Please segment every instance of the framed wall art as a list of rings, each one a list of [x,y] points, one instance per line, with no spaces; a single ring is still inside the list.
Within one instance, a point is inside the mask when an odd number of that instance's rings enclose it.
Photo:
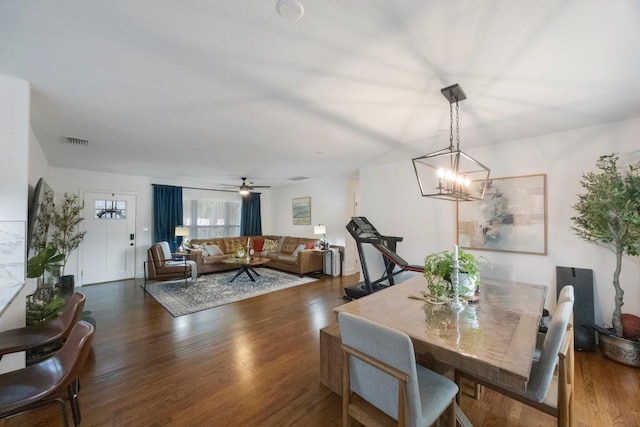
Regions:
[[[457,206],[457,239],[460,246],[467,249],[501,251],[543,255],[547,255],[547,223],[546,174],[490,179],[486,191],[483,201],[459,202]]]
[[[311,197],[303,197],[301,198],[292,198],[292,213],[293,225],[311,225]]]

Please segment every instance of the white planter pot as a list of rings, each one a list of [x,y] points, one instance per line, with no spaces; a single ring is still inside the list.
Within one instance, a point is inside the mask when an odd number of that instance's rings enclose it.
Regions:
[[[476,289],[478,280],[477,276],[470,276],[465,273],[459,273],[459,295],[464,296],[474,296]]]

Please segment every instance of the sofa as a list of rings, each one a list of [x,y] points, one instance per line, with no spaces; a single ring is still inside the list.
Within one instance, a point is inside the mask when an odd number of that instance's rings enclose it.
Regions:
[[[262,235],[264,236],[211,238],[207,239],[193,239],[183,245],[187,253],[187,259],[195,261],[198,274],[203,274],[240,268],[235,264],[222,261],[235,256],[238,249],[244,250],[248,247],[254,250],[253,256],[263,257],[271,260],[264,266],[296,274],[300,276],[323,270],[323,253],[314,250],[318,240],[313,238],[285,236]]]

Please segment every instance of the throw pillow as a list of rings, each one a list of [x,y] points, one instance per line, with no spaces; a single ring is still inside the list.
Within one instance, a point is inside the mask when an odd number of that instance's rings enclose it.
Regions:
[[[306,246],[305,244],[299,244],[296,248],[292,254],[292,256],[297,257],[299,253],[300,252],[304,250],[305,250]]]
[[[281,236],[278,242],[277,252],[281,253],[282,251],[283,253],[282,247],[283,249],[284,244],[287,239],[287,236]]]
[[[263,247],[265,242],[265,239],[261,238],[255,238],[257,239],[253,239],[253,248],[255,252],[259,252],[263,251]]]
[[[279,241],[275,240],[265,239],[263,247],[263,251],[275,251],[277,250]]]
[[[220,248],[216,245],[205,245],[203,249],[209,256],[213,256],[222,255],[224,254]]]
[[[307,243],[306,242],[305,249],[314,249],[315,247],[315,243],[311,242]]]

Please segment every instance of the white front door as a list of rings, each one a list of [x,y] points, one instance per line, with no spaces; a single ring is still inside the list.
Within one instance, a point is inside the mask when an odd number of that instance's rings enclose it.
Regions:
[[[82,257],[81,285],[128,279],[133,278],[135,273],[135,246],[136,195],[115,193],[91,192],[83,192],[84,208],[84,228],[87,232],[82,243]]]

